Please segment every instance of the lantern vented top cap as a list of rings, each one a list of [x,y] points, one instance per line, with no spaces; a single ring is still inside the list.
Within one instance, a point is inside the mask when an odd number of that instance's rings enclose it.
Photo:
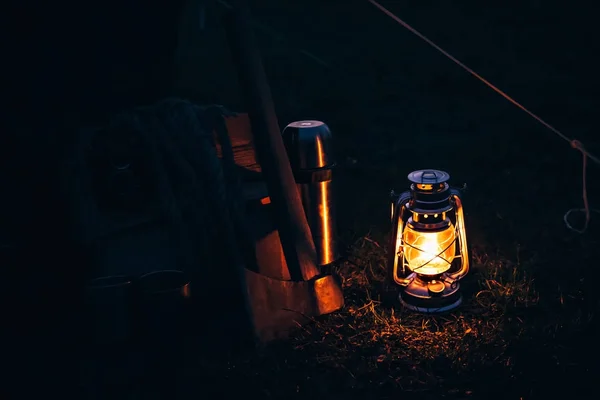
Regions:
[[[408,176],[408,180],[415,184],[441,184],[446,182],[450,179],[450,175],[446,172],[438,170],[419,170],[411,172]]]

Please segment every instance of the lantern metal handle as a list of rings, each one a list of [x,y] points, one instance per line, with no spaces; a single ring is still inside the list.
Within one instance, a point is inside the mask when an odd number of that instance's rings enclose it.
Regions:
[[[404,214],[406,209],[405,204],[411,199],[411,192],[404,192],[398,196],[393,210],[392,221],[392,231],[394,234],[390,237],[389,254],[390,259],[389,262],[392,266],[391,273],[393,282],[401,286],[407,286],[413,280],[411,276],[403,278],[399,278],[397,273],[400,256],[397,254],[402,240],[402,232],[404,228]]]
[[[458,237],[461,254],[461,266],[459,270],[453,273],[448,274],[446,277],[452,281],[458,281],[466,276],[470,268],[469,253],[467,245],[465,224],[464,213],[460,196],[458,191],[453,189],[452,191],[451,198],[455,205],[456,225],[458,233]]]

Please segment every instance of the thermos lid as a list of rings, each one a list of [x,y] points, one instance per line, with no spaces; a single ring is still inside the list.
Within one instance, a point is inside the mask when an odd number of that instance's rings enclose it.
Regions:
[[[321,121],[311,120],[304,120],[290,123],[283,131],[283,139],[290,161],[293,170],[308,170],[334,166],[335,164],[332,145],[332,135],[327,125]]]

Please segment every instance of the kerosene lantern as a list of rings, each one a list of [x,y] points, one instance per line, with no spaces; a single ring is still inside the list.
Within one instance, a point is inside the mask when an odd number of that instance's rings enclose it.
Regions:
[[[410,190],[399,194],[391,192],[391,214],[392,230],[390,240],[388,268],[393,282],[400,287],[400,303],[408,309],[420,312],[431,313],[448,311],[460,305],[462,300],[458,282],[469,272],[469,258],[462,202],[458,190],[450,188],[448,184],[449,174],[438,170],[418,170],[409,174]]]

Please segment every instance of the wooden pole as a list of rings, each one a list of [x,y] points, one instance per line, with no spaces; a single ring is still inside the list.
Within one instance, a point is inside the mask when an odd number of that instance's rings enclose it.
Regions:
[[[250,120],[255,148],[275,214],[275,218],[284,254],[291,279],[296,281],[312,279],[319,274],[315,247],[283,142],[268,82],[250,23],[250,10],[245,0],[236,0],[231,2],[233,7],[226,15],[227,35]],[[274,272],[273,276],[281,276],[280,272]]]

